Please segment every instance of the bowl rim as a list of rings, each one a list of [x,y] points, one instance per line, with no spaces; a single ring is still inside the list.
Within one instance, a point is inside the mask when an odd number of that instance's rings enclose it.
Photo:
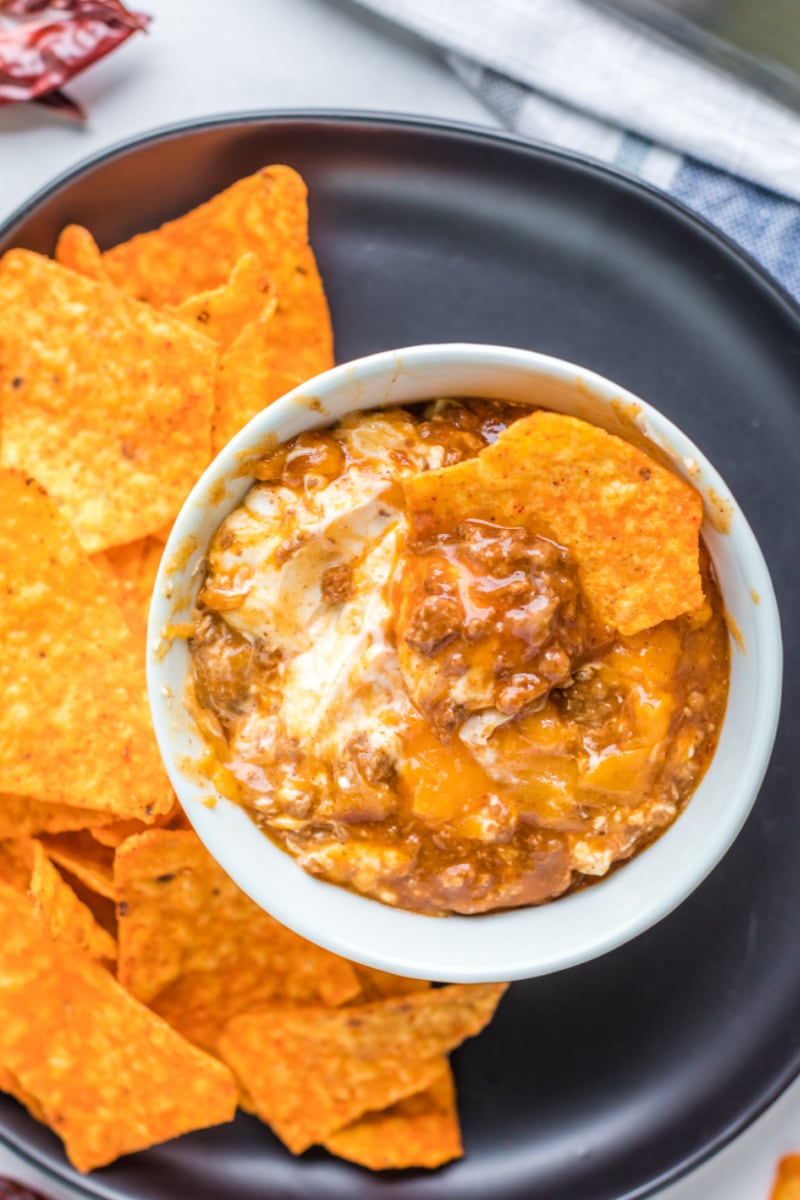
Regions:
[[[780,621],[774,592],[763,554],[738,503],[707,457],[681,430],[643,399],[587,368],[535,351],[473,343],[441,343],[383,351],[341,364],[302,384],[255,416],[213,460],[186,499],[166,545],[155,587],[148,631],[147,677],[153,724],[167,770],[187,817],[213,857],[255,902],[300,935],[352,960],[407,976],[463,982],[528,978],[577,965],[615,949],[663,919],[696,888],[730,848],[756,800],[772,752],[780,710],[782,667]],[[194,562],[205,547],[196,530],[204,512],[215,511],[212,531],[241,498],[210,502],[211,495],[219,496],[219,482],[236,471],[251,486],[240,466],[248,454],[302,412],[307,429],[332,423],[344,414],[327,411],[324,401],[355,382],[393,378],[435,365],[458,363],[520,368],[588,391],[605,405],[614,400],[636,411],[635,423],[677,452],[676,467],[692,458],[702,469],[704,486],[733,503],[734,521],[729,541],[737,564],[747,561],[747,576],[759,596],[756,624],[761,631],[758,647],[759,693],[746,767],[721,813],[713,835],[673,886],[648,890],[644,863],[657,854],[668,861],[676,830],[711,773],[713,762],[687,807],[657,841],[627,862],[622,870],[585,891],[569,894],[545,905],[439,919],[394,908],[307,875],[290,856],[257,831],[243,809],[219,796],[215,810],[197,803],[198,786],[179,763],[170,733],[175,697],[167,685],[167,666],[175,643],[164,643],[161,636],[174,595],[173,578],[187,573],[186,539],[195,538]],[[497,936],[481,940],[501,944],[507,928],[519,950],[476,961],[462,948],[446,962],[450,937],[426,935],[430,929],[488,928],[490,922]],[[596,909],[598,892],[611,887],[635,900],[613,927],[587,937],[574,936],[589,903]],[[554,912],[565,914],[556,924],[572,928],[572,939],[544,954],[519,933],[540,934]],[[246,869],[236,838],[248,832],[269,865],[269,876]],[[391,935],[410,923],[418,925],[413,951],[398,951]],[[213,836],[214,814],[222,812],[237,829],[234,838]],[[349,911],[356,919],[333,926],[330,909]],[[417,940],[437,943],[434,953],[417,951]],[[294,879],[280,868],[276,855],[294,868]],[[346,904],[333,900],[331,893],[348,898]],[[278,886],[271,878],[276,867],[281,878]],[[347,412],[366,407],[354,402]]]

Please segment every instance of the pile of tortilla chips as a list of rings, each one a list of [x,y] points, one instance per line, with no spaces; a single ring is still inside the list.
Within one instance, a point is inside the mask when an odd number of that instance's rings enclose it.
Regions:
[[[185,822],[165,775],[150,724],[143,673],[147,608],[166,533],[190,488],[216,451],[256,412],[297,383],[332,365],[332,336],[325,297],[308,239],[305,185],[288,167],[273,165],[238,183],[188,215],[102,253],[87,230],[70,225],[57,241],[56,260],[13,249],[0,262],[0,850],[0,1085],[60,1135],[72,1164],[84,1172],[184,1132],[231,1120],[238,1105],[262,1117],[295,1154],[314,1143],[371,1168],[438,1165],[462,1153],[448,1053],[492,1018],[502,986],[438,987],[355,966],[298,938],[252,904],[214,863]]]

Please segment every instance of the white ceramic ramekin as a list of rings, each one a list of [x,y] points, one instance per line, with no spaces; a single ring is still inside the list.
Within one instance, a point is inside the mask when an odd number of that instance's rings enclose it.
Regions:
[[[304,384],[256,416],[210,465],[189,496],[175,524],[156,584],[149,626],[148,685],[156,734],[169,775],[190,821],[212,855],[254,901],[304,937],[356,961],[406,975],[448,981],[512,980],[548,973],[586,961],[619,946],[662,919],[694,890],[730,847],[756,799],[771,752],[778,719],[782,668],[780,625],[774,593],[761,551],[747,522],[727,486],[697,447],[679,430],[644,401],[588,370],[541,354],[503,347],[456,344],[420,346],[377,354],[338,367]],[[445,395],[502,398],[572,413],[633,441],[644,437],[669,456],[676,470],[702,492],[707,512],[702,532],[714,562],[732,630],[730,694],[715,758],[686,809],[662,837],[619,870],[592,887],[544,905],[477,916],[436,918],[400,911],[310,876],[256,828],[244,810],[220,795],[214,808],[202,804],[213,788],[191,766],[206,749],[182,701],[189,658],[185,640],[163,637],[164,628],[188,619],[206,546],[217,525],[243,498],[253,482],[246,464],[277,442],[331,423],[351,411],[413,402]]]

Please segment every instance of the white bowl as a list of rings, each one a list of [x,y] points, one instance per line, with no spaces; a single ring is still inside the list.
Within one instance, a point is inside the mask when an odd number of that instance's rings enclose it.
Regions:
[[[421,346],[373,355],[333,369],[299,387],[255,417],[217,457],[193,489],[174,526],[156,583],[149,628],[148,687],[156,734],[172,783],[198,836],[231,877],[259,905],[304,937],[355,961],[410,976],[456,982],[512,980],[544,974],[589,960],[626,942],[662,919],[695,889],[730,847],[755,801],[770,756],[778,720],[782,666],[780,626],[774,594],[763,556],[747,521],[718,473],[687,437],[645,402],[588,370],[542,354],[502,347],[455,344]],[[189,619],[206,545],[223,518],[240,503],[253,482],[246,464],[277,442],[331,423],[351,411],[413,402],[445,395],[489,397],[533,404],[577,415],[633,441],[643,436],[669,456],[675,470],[703,493],[706,511],[703,534],[715,567],[733,631],[728,707],[713,762],[684,812],[655,843],[595,886],[544,905],[482,915],[435,918],[395,909],[308,875],[256,828],[243,808],[217,794],[214,808],[202,803],[214,789],[192,766],[206,748],[182,701],[189,660],[186,640],[161,636],[166,626]]]

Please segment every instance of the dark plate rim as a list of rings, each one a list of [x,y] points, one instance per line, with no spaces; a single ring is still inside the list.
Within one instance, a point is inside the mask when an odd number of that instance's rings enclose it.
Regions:
[[[352,124],[374,127],[409,128],[441,134],[456,134],[471,139],[499,143],[557,161],[568,162],[623,182],[693,224],[723,246],[785,305],[793,317],[800,320],[800,302],[752,255],[710,221],[665,191],[627,171],[597,158],[490,126],[407,113],[364,109],[310,108],[248,109],[160,125],[116,142],[97,152],[83,157],[73,166],[60,173],[16,207],[0,225],[0,238],[4,238],[41,203],[87,171],[140,146],[227,125],[298,121],[313,123]]]
[[[370,129],[404,129],[442,136],[454,135],[471,142],[497,144],[538,157],[570,165],[623,184],[690,226],[724,250],[768,295],[782,306],[800,338],[800,303],[751,255],[715,225],[666,192],[630,173],[596,158],[489,126],[400,112],[339,108],[271,108],[236,111],[161,125],[119,141],[80,160],[25,199],[0,225],[0,240],[5,240],[38,206],[90,170],[145,145],[226,126],[272,123],[306,122],[310,125],[355,125]],[[675,1162],[672,1168],[625,1196],[621,1200],[643,1200],[691,1173],[733,1141],[771,1107],[800,1074],[800,1044],[782,1072],[711,1140],[698,1150]],[[17,1143],[0,1125],[0,1143],[43,1175],[92,1200],[105,1200],[109,1192],[95,1189],[91,1178],[78,1176],[66,1160],[61,1164]]]

